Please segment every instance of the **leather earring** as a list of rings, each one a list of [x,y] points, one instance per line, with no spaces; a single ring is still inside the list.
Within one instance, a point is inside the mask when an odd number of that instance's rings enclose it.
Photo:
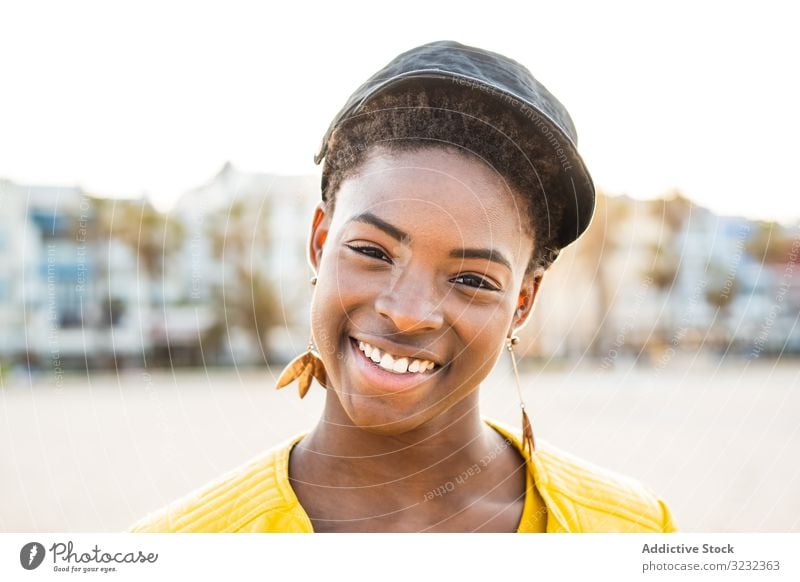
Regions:
[[[519,343],[519,337],[512,335],[506,338],[506,347],[509,353],[516,382],[520,406],[522,413],[522,447],[523,453],[526,449],[532,454],[535,450],[535,442],[531,423],[527,414],[525,404],[523,400],[520,380],[515,356],[513,350],[513,346]]]
[[[301,399],[305,396],[309,389],[313,378],[316,378],[319,383],[325,388],[327,388],[327,374],[323,363],[318,353],[314,348],[313,340],[310,339],[305,353],[297,357],[284,368],[276,384],[276,389],[279,389],[298,379],[298,391]]]

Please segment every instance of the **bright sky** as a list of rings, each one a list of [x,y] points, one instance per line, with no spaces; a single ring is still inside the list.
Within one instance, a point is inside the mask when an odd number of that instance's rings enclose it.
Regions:
[[[0,0],[0,176],[24,183],[81,185],[93,192],[113,196],[147,193],[164,210],[183,192],[205,181],[229,159],[240,169],[288,174],[317,172],[311,159],[331,118],[357,86],[399,52],[432,40],[451,39],[501,52],[525,64],[568,108],[578,128],[580,149],[599,188],[643,198],[654,197],[676,187],[695,200],[721,213],[790,221],[800,218],[800,191],[797,182],[800,86],[797,64],[800,47],[797,18],[790,3],[665,3],[552,2],[450,2],[416,1],[355,3],[339,0],[322,4],[253,2],[53,2]]]

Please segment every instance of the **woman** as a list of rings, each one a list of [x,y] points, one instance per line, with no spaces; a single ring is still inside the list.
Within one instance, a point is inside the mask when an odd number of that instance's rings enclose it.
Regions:
[[[332,123],[316,161],[324,159],[321,202],[313,216],[308,247],[315,288],[311,309],[312,343],[281,375],[279,388],[298,378],[301,398],[315,377],[327,390],[324,412],[315,428],[276,447],[211,484],[137,523],[133,531],[364,531],[447,532],[674,531],[667,506],[643,485],[580,461],[543,442],[535,443],[524,404],[520,432],[480,416],[478,389],[504,350],[514,363],[515,334],[530,317],[543,275],[560,251],[587,228],[595,202],[591,179],[575,147],[575,131],[564,107],[519,64],[500,55],[450,42],[437,42],[401,54],[359,88]]]

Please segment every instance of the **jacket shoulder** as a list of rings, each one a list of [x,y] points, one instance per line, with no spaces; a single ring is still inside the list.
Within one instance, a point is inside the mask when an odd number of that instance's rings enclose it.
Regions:
[[[288,481],[288,460],[291,449],[304,435],[298,435],[262,453],[240,466],[141,519],[128,529],[132,532],[170,533],[211,532],[305,531],[307,518],[291,491]]]
[[[568,525],[569,531],[600,532],[669,532],[677,530],[667,504],[645,485],[634,479],[600,467],[563,451],[546,442],[537,445],[534,465],[538,468],[536,484],[542,495],[550,497],[554,509],[561,512],[561,520]]]

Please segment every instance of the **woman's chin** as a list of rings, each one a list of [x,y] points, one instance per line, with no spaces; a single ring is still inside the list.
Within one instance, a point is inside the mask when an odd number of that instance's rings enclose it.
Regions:
[[[380,402],[373,396],[364,396],[355,394],[349,396],[342,405],[347,415],[354,426],[374,434],[385,436],[399,435],[414,429],[430,420],[425,414],[423,410],[400,410],[396,407],[392,407],[390,402]]]

